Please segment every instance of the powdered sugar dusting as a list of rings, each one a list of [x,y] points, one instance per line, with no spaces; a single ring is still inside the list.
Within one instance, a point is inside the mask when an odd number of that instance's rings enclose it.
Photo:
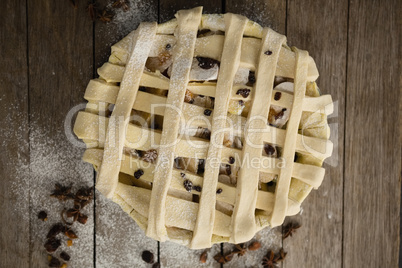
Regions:
[[[140,22],[146,21],[150,22],[157,21],[157,5],[152,1],[133,0],[129,0],[129,8],[126,12],[121,8],[113,8],[112,6],[113,2],[110,2],[107,7],[108,8],[114,10],[115,14],[111,23],[115,25],[120,36],[124,36],[137,28]]]

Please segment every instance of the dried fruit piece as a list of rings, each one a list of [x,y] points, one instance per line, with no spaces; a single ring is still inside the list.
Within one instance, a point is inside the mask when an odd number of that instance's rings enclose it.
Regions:
[[[201,192],[202,191],[202,187],[200,186],[194,186],[191,188],[198,192]]]
[[[38,214],[38,219],[43,220],[41,221],[46,221],[48,220],[47,215],[48,214],[44,211],[40,211]]]
[[[266,55],[272,55],[273,52],[269,50],[268,50],[263,53]]]
[[[274,155],[276,151],[274,147],[273,146],[269,144],[265,144],[264,146],[264,150],[265,152],[268,156],[272,156]]]
[[[230,158],[229,156],[229,164],[234,164],[235,162],[235,158],[231,156]]]
[[[78,237],[73,230],[69,229],[65,231],[65,234],[68,238],[73,239],[79,238]]]
[[[54,257],[51,257],[49,264],[49,267],[59,267],[57,268],[61,267],[61,263],[60,260]]]
[[[208,256],[207,251],[204,251],[200,256],[200,262],[202,263],[206,263],[207,258]]]
[[[139,169],[135,171],[134,176],[137,180],[138,179],[144,174],[144,171],[141,169]]]
[[[218,188],[216,192],[218,194],[222,193],[223,190],[220,188]]]
[[[46,250],[48,253],[52,253],[56,251],[59,247],[61,244],[60,240],[58,239],[52,238],[47,240],[44,246]]]
[[[244,98],[247,98],[248,97],[250,93],[250,89],[245,88],[243,89],[239,89],[236,93],[236,95],[240,95]]]
[[[63,250],[60,254],[60,258],[66,261],[69,261],[71,257],[70,256],[69,254],[64,251]]]
[[[257,250],[261,247],[261,243],[257,241],[252,242],[248,247],[248,250],[253,251]]]
[[[77,219],[77,221],[81,224],[86,224],[88,217],[89,216],[80,213]]]
[[[212,111],[209,109],[205,109],[204,111],[204,115],[209,116],[211,115]]]
[[[219,62],[213,59],[204,57],[196,57],[196,58],[198,61],[198,66],[203,69],[210,69],[214,67],[215,65],[219,63]]]
[[[144,251],[143,251],[141,256],[143,261],[145,261],[145,262],[150,264],[154,263],[154,257],[153,253],[147,250],[146,250]]]
[[[280,92],[276,92],[274,96],[274,100],[276,100],[276,101],[280,100],[282,93]]]
[[[151,163],[155,162],[158,156],[158,154],[157,150],[153,149],[151,149],[145,152],[144,153],[142,157],[142,161],[143,160],[147,162],[151,162]]]
[[[59,233],[64,232],[66,228],[65,227],[63,224],[59,223],[58,223],[54,225],[53,225],[49,231],[47,235],[47,239],[50,239],[56,237]]]
[[[191,181],[189,180],[185,180],[183,183],[185,189],[189,192],[191,192],[193,185]]]

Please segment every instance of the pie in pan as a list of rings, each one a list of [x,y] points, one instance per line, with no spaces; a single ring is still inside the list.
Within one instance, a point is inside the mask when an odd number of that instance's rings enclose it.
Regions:
[[[243,16],[229,13],[222,15],[212,14],[202,15],[202,6],[192,9],[178,11],[175,19],[159,25],[155,23],[141,23],[138,28],[112,47],[109,61],[98,69],[99,78],[90,81],[85,92],[86,108],[77,115],[73,132],[88,145],[82,160],[94,165],[97,172],[96,189],[115,202],[136,221],[148,236],[160,241],[170,240],[195,249],[211,247],[214,243],[224,242],[239,243],[250,240],[256,232],[267,226],[274,227],[282,224],[286,216],[298,213],[302,202],[313,188],[318,188],[323,180],[325,170],[321,167],[324,159],[331,155],[333,146],[329,139],[327,115],[333,112],[332,96],[320,94],[315,81],[319,75],[314,61],[306,51],[286,46],[286,37],[268,28],[264,28]]]

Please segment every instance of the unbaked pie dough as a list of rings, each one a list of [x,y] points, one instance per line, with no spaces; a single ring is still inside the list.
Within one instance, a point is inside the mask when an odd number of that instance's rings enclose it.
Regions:
[[[313,188],[318,188],[323,180],[325,170],[321,167],[324,159],[331,155],[333,146],[329,139],[328,114],[333,113],[333,103],[330,95],[320,95],[315,81],[319,75],[314,61],[306,51],[286,46],[286,37],[247,19],[243,16],[229,13],[222,15],[202,15],[202,7],[178,11],[175,19],[159,25],[155,23],[141,23],[138,28],[112,47],[109,61],[98,69],[99,78],[90,81],[84,96],[88,103],[85,110],[78,113],[73,132],[88,145],[82,160],[94,165],[97,172],[96,189],[115,202],[136,221],[148,236],[160,241],[171,240],[195,249],[211,247],[215,243],[223,242],[240,243],[250,240],[256,232],[267,226],[274,227],[282,224],[286,216],[298,213],[302,202]]]

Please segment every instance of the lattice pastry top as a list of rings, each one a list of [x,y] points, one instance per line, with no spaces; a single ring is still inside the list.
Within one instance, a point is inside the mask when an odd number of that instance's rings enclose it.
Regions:
[[[202,15],[202,7],[177,12],[175,19],[163,24],[141,23],[138,28],[112,47],[112,52],[108,62],[98,69],[99,78],[90,81],[84,95],[88,102],[86,109],[78,114],[74,129],[77,136],[87,144],[84,160],[94,165],[97,172],[97,189],[122,207],[150,237],[161,241],[172,240],[194,248],[205,248],[219,242],[241,243],[251,239],[257,231],[266,226],[281,225],[286,215],[294,215],[299,211],[301,203],[313,188],[318,188],[324,178],[323,160],[332,154],[332,143],[328,140],[329,130],[326,117],[334,110],[330,95],[320,96],[315,81],[319,75],[314,60],[304,51],[288,47],[284,36],[236,14],[214,15]]]

